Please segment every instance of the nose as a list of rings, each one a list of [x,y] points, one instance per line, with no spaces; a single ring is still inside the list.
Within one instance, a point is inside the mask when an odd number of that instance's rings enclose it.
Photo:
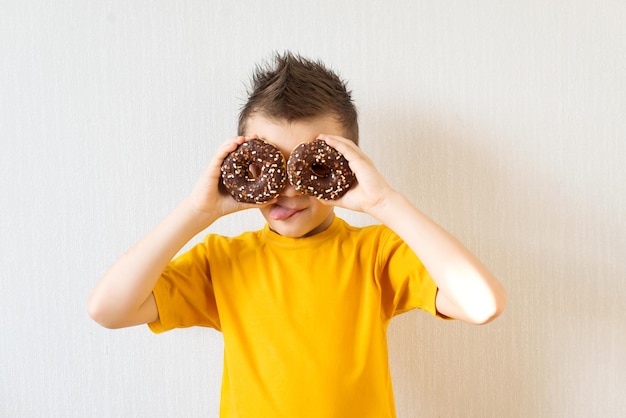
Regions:
[[[289,182],[287,182],[287,184],[284,189],[280,192],[279,196],[288,197],[294,197],[302,195],[301,193],[297,191],[293,185]]]

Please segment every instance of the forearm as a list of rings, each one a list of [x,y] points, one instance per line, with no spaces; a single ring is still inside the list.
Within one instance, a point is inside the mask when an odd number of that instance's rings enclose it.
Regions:
[[[118,259],[105,274],[91,292],[88,302],[88,309],[91,316],[102,325],[114,328],[132,325],[150,320],[150,307],[143,306],[151,297],[153,289],[167,264],[186,243],[215,220],[208,215],[199,216],[185,200],[167,217]]]
[[[335,203],[339,206],[367,213],[397,233],[417,255],[436,283],[439,289],[436,304],[440,313],[474,323],[485,323],[496,317],[502,310],[506,301],[506,291],[492,273],[455,238],[420,211],[399,193],[392,189],[374,166],[373,162],[351,141],[338,136],[320,135],[328,144],[341,152],[347,159],[358,180],[358,185]]]
[[[506,291],[494,275],[461,243],[449,233],[421,212],[399,193],[392,191],[371,211],[372,215],[399,235],[419,257],[439,288],[438,307],[445,314],[474,323],[485,323],[496,317],[502,310],[506,301]]]

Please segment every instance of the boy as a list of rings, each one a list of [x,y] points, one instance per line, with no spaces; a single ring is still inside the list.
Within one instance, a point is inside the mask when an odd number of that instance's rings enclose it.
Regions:
[[[387,356],[386,327],[393,316],[416,307],[435,315],[482,325],[500,315],[507,296],[501,284],[469,251],[386,183],[371,161],[357,146],[358,128],[355,107],[343,81],[321,64],[287,53],[276,57],[272,66],[257,69],[248,101],[240,113],[238,136],[222,144],[188,197],[165,219],[119,259],[102,278],[89,296],[89,314],[103,326],[115,328],[147,323],[154,333],[179,327],[198,326],[213,327],[223,333],[225,351],[221,403],[222,417],[298,417],[335,418],[395,417],[395,410]],[[274,201],[258,206],[236,202],[220,188],[220,166],[225,157],[246,139],[260,137],[276,145],[287,158],[297,144],[319,138],[345,155],[359,183],[339,200],[323,201],[300,194],[289,184]],[[224,215],[257,206],[267,222],[263,229],[231,238],[211,234],[189,251],[170,261],[189,240]],[[381,224],[362,228],[353,228],[334,215],[334,206],[367,213]]]

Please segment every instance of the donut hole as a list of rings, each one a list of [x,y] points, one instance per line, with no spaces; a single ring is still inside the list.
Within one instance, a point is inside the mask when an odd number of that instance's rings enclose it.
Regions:
[[[321,177],[326,177],[330,175],[331,174],[331,170],[327,165],[316,163],[315,163],[311,165],[311,170],[316,176]]]
[[[259,164],[253,163],[248,166],[248,177],[250,180],[254,180],[258,179],[261,175],[262,171],[262,167]]]

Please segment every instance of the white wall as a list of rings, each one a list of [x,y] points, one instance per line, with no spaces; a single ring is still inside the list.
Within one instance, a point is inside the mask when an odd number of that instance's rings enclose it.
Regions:
[[[210,330],[192,329],[154,336],[144,327],[115,331],[104,330],[88,319],[84,306],[88,291],[113,260],[172,209],[187,192],[218,144],[234,133],[238,108],[245,96],[243,85],[255,63],[277,50],[289,49],[323,60],[349,80],[361,112],[362,145],[393,185],[467,244],[497,273],[510,291],[509,309],[496,322],[484,327],[442,322],[415,311],[398,318],[389,330],[398,417],[618,417],[626,410],[625,262],[626,246],[626,8],[621,1],[288,1],[41,1],[1,0],[0,15],[0,417],[217,417],[222,360],[221,335]],[[248,211],[219,221],[213,230],[229,234],[261,226],[261,216]],[[349,220],[365,224],[369,218],[344,214]]]

